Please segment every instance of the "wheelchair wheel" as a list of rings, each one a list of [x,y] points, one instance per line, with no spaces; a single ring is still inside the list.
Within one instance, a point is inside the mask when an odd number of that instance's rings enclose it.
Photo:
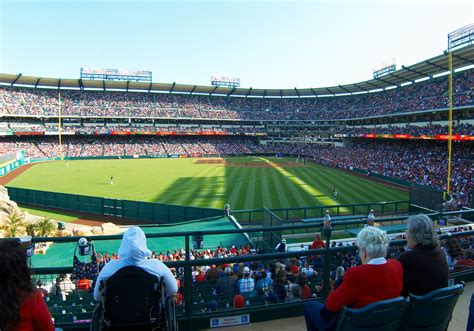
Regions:
[[[175,303],[172,297],[167,297],[166,302],[166,330],[169,331],[178,331],[178,327],[176,318]]]
[[[102,305],[99,303],[96,307],[93,313],[92,320],[90,326],[90,331],[102,331],[103,312]]]

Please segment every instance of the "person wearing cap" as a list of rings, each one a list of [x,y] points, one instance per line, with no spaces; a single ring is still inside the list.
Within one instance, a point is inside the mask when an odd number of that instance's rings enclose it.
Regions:
[[[216,294],[218,295],[220,301],[222,299],[232,298],[235,292],[235,281],[232,277],[232,270],[229,266],[224,269],[224,275],[218,279],[218,280],[215,285]]]
[[[283,237],[280,242],[280,243],[277,244],[275,248],[276,251],[282,253],[286,251],[286,241]]]
[[[101,292],[100,294],[101,281],[105,284],[106,280],[116,273],[120,269],[127,266],[136,266],[164,280],[166,295],[174,295],[178,292],[177,282],[169,268],[160,261],[156,259],[149,259],[151,256],[151,252],[147,247],[145,234],[141,228],[134,226],[132,226],[125,232],[118,252],[119,260],[112,260],[104,266],[97,279],[94,291],[94,299],[97,301],[101,301]]]
[[[251,277],[250,276],[250,270],[247,266],[243,268],[243,278],[237,281],[237,287],[238,289],[240,294],[249,294],[253,292],[255,288],[255,280]]]
[[[375,210],[371,209],[367,217],[367,225],[365,226],[374,226],[375,224],[375,218],[374,211]]]

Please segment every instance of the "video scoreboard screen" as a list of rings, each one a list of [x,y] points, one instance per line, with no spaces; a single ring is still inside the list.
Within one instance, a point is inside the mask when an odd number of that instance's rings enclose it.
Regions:
[[[213,86],[226,87],[233,88],[240,87],[240,78],[231,77],[225,76],[211,76],[211,85]]]
[[[448,50],[451,50],[459,48],[474,43],[474,24],[470,24],[466,26],[448,34]]]
[[[85,68],[81,68],[80,73],[80,79],[99,80],[126,81],[135,81],[152,82],[152,71],[135,71],[131,70],[109,69],[99,69]]]

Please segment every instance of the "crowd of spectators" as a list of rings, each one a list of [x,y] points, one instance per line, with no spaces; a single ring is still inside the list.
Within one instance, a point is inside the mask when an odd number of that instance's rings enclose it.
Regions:
[[[333,97],[305,98],[251,98],[173,94],[155,93],[91,91],[76,91],[64,90],[61,94],[61,109],[63,116],[149,117],[174,118],[277,120],[306,120],[343,119],[445,108],[448,106],[448,81],[447,76],[440,77],[381,92]],[[18,88],[0,88],[0,114],[26,115],[57,115],[59,107],[57,90]],[[472,105],[474,80],[471,69],[454,75],[453,106]]]
[[[251,139],[237,138],[206,138],[196,139],[181,137],[127,137],[117,136],[101,138],[87,138],[71,137],[64,139],[61,154],[55,137],[36,139],[24,136],[17,140],[0,142],[0,154],[13,153],[23,149],[28,158],[54,158],[62,155],[66,157],[112,156],[119,157],[180,155],[191,157],[199,157],[209,155],[282,154],[304,156],[319,163],[347,169],[356,168],[386,176],[392,177],[439,189],[446,190],[447,166],[447,151],[444,143],[417,141],[398,141],[396,145],[389,141],[355,140],[344,148],[318,144],[276,143],[258,144]],[[454,143],[453,148],[451,171],[451,191],[460,205],[470,205],[473,180],[472,158],[474,154],[474,148],[469,143]]]
[[[266,260],[237,263],[228,263],[211,265],[205,264],[205,259],[224,258],[252,255],[258,256],[260,252],[250,246],[232,247],[223,247],[219,246],[215,249],[209,249],[191,250],[190,260],[203,260],[203,264],[192,268],[193,300],[201,312],[215,310],[223,304],[228,308],[242,308],[249,305],[255,298],[263,298],[267,304],[307,299],[313,297],[321,297],[323,290],[322,278],[323,274],[323,257],[319,255],[281,260]],[[451,271],[456,271],[468,266],[474,265],[474,236],[452,237],[442,241],[441,246],[446,255]],[[360,256],[356,250],[347,252],[337,252],[331,255],[330,268],[330,285],[334,290],[344,280],[344,271],[361,264]],[[46,294],[55,295],[67,294],[76,288],[66,275],[61,275],[54,284],[41,284],[41,288]],[[184,261],[186,258],[184,249],[162,252],[152,252],[151,258],[166,262]],[[171,268],[179,289],[177,300],[178,305],[182,304],[184,289],[184,268]],[[120,259],[116,253],[98,252],[97,259],[100,268],[104,267],[109,261]],[[397,258],[406,251],[405,246],[391,246],[388,251],[387,258]],[[302,250],[326,247],[317,234],[315,241],[321,242],[321,245],[302,245]],[[448,232],[471,231],[469,226],[454,228]],[[405,239],[404,234],[391,240]],[[342,246],[333,241],[331,247]],[[354,240],[351,245],[356,245]]]
[[[341,129],[338,133],[357,135],[364,134],[408,134],[412,136],[425,136],[448,135],[448,125],[437,125],[429,124],[422,126],[411,125],[399,126],[394,126],[364,127],[358,127]],[[453,125],[452,132],[453,135],[474,135],[474,126],[471,124],[465,123],[463,124]]]

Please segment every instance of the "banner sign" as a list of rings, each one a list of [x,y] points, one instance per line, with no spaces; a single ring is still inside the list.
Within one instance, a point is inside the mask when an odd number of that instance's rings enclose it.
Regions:
[[[210,321],[210,327],[213,328],[217,328],[231,326],[241,325],[245,325],[250,323],[250,318],[249,314],[244,314],[246,315],[229,316],[225,317],[211,318]]]

